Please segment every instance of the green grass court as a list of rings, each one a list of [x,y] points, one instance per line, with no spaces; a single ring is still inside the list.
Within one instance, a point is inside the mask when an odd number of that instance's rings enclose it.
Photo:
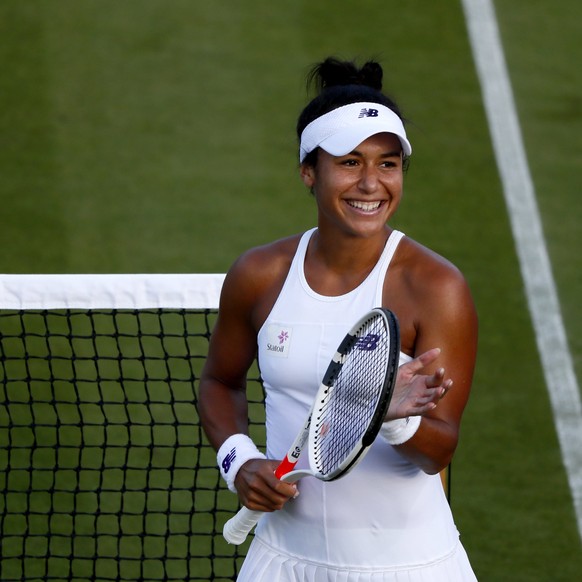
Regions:
[[[312,227],[316,210],[298,177],[295,120],[306,99],[304,77],[309,65],[330,54],[346,57],[378,57],[386,69],[385,87],[403,107],[414,152],[395,226],[458,264],[471,284],[481,321],[478,369],[453,469],[453,511],[479,581],[571,582],[582,572],[582,547],[543,375],[460,2],[303,1],[199,2],[188,0],[2,0],[0,14],[0,273],[222,273],[245,248]],[[580,165],[582,155],[582,46],[579,41],[582,6],[578,0],[495,0],[496,10],[525,144],[577,378],[582,378],[582,249]],[[157,437],[164,443],[164,419]],[[71,447],[80,438],[71,431]],[[102,579],[109,577],[105,559]],[[62,522],[64,545],[68,525]]]

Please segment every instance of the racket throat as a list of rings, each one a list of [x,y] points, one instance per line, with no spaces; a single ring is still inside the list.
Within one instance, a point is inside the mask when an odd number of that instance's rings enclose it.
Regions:
[[[297,460],[290,461],[287,456],[279,465],[275,471],[275,475],[278,479],[282,480],[285,475],[294,469],[295,465],[297,464]]]

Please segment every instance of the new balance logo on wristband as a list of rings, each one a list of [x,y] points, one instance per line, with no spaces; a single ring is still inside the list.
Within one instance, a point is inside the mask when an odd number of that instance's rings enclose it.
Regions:
[[[266,459],[265,455],[259,451],[249,436],[241,433],[232,435],[222,444],[217,453],[217,464],[229,490],[236,493],[236,488],[234,484],[235,479],[239,470],[244,463],[252,459]]]
[[[379,113],[377,109],[369,108],[362,108],[358,117],[360,118],[367,117],[378,117],[378,113]]]
[[[224,471],[225,474],[228,474],[233,462],[236,458],[236,448],[232,448],[231,450],[222,461],[222,467]]]

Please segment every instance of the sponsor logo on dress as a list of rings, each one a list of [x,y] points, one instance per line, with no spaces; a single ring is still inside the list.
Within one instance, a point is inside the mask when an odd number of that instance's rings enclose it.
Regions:
[[[277,324],[272,324],[268,330],[266,348],[267,352],[271,355],[282,357],[288,357],[288,352],[290,347],[291,337],[291,328],[282,326]]]

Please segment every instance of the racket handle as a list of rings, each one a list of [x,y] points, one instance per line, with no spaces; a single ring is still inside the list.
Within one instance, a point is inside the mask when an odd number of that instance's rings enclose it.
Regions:
[[[232,518],[225,523],[223,530],[223,536],[228,543],[239,545],[245,541],[249,533],[260,519],[264,512],[251,510],[243,506]]]

